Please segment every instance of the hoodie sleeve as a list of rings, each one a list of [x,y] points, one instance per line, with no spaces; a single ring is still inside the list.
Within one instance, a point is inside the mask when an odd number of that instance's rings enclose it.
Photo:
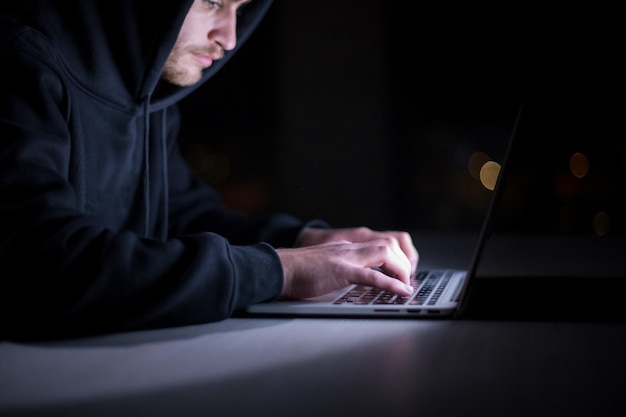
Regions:
[[[190,214],[176,226],[191,233],[161,240],[142,237],[132,231],[112,230],[99,223],[85,210],[81,182],[80,164],[73,164],[72,159],[80,151],[67,130],[72,121],[64,91],[54,71],[30,58],[28,63],[21,62],[19,67],[25,77],[19,78],[8,59],[2,73],[13,80],[4,87],[7,91],[0,96],[0,293],[0,338],[32,339],[70,337],[91,334],[183,325],[222,320],[244,306],[272,298],[279,294],[282,286],[282,267],[275,251],[267,242],[238,246],[216,233],[200,231],[207,225],[199,221],[200,213]],[[181,213],[185,207],[210,195],[206,188],[195,185],[188,175],[181,175],[180,183],[174,185],[173,211]],[[238,219],[224,211],[214,220],[230,231]],[[280,219],[278,230],[297,228],[297,221]],[[183,169],[181,160],[174,159],[172,176],[176,178]],[[250,237],[261,237],[264,232],[253,232]],[[270,231],[267,241],[277,234]],[[258,230],[267,230],[267,224]]]

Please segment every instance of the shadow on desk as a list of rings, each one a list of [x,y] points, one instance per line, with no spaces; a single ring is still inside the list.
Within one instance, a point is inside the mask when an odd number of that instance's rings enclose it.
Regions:
[[[594,279],[577,277],[570,278],[560,277],[537,277],[509,278],[477,278],[471,288],[461,316],[466,319],[475,320],[508,320],[541,321],[598,322],[626,322],[626,278],[608,277]]]

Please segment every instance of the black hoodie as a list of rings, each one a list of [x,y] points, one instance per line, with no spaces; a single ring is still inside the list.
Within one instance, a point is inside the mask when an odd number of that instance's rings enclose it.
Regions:
[[[160,73],[193,0],[156,2],[144,0],[33,0],[20,16],[0,21],[0,68],[4,84],[0,99],[0,338],[48,338],[181,325],[221,320],[249,304],[277,297],[282,287],[282,269],[274,247],[292,246],[303,224],[290,216],[279,215],[252,219],[223,208],[215,191],[196,178],[186,165],[175,142],[180,121],[176,104],[220,69],[234,51],[205,71],[202,82],[188,88],[161,85]],[[238,20],[238,46],[250,35],[270,6],[271,0],[254,0],[243,8]]]

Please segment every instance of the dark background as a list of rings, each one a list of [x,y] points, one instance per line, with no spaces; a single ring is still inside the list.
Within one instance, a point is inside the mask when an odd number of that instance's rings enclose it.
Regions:
[[[604,14],[600,22],[589,10],[534,8],[530,4],[484,9],[439,4],[437,8],[418,4],[407,5],[381,0],[322,2],[278,1],[257,31],[219,74],[181,104],[185,121],[181,136],[184,152],[194,168],[221,192],[227,205],[253,214],[279,210],[304,218],[323,218],[336,227],[366,225],[371,227],[428,230],[456,230],[477,227],[490,194],[471,173],[470,157],[478,152],[500,161],[520,102],[540,108],[527,130],[526,161],[551,168],[526,182],[510,203],[508,223],[518,230],[560,228],[563,205],[586,207],[567,231],[589,231],[598,212],[608,213],[614,218],[612,233],[622,230],[624,143],[621,126],[621,96],[614,81],[618,62],[614,29]],[[591,156],[591,175],[582,187],[569,177],[569,156],[579,151]],[[569,201],[549,200],[561,187],[569,187]],[[612,190],[609,199],[588,192],[599,184]],[[542,185],[527,185],[536,180]]]

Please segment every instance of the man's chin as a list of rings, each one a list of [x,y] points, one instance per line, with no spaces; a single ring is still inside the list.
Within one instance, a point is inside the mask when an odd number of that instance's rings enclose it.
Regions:
[[[161,75],[163,79],[171,84],[181,87],[187,87],[192,86],[198,83],[202,78],[202,69],[197,71],[188,71],[172,73],[165,72]]]

